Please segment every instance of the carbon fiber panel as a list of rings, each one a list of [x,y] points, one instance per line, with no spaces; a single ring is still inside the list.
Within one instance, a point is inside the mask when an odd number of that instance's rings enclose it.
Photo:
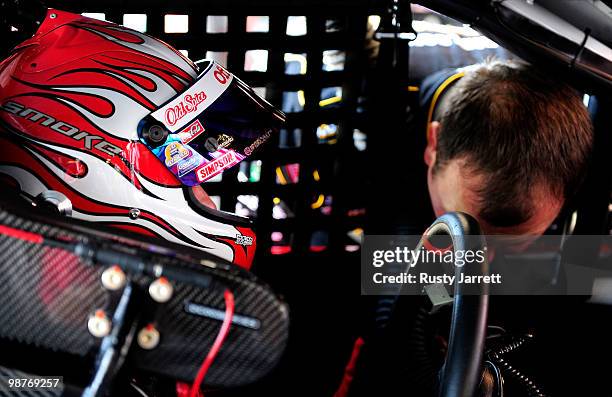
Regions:
[[[211,385],[240,385],[255,381],[271,370],[279,359],[287,339],[288,311],[265,287],[236,277],[226,277],[225,282],[235,294],[235,314],[244,316],[261,324],[257,330],[233,323],[228,336],[214,364],[207,374],[205,383]],[[209,309],[218,309],[220,314],[225,310],[222,290],[194,288],[193,286],[177,284],[175,295],[167,304],[159,306],[152,316],[159,329],[162,338],[160,344],[156,349],[148,351],[137,347],[138,351],[133,356],[138,367],[185,380],[193,380],[201,363],[212,345],[221,325],[221,320],[208,318],[186,312],[186,305]]]
[[[138,329],[152,323],[160,333],[160,344],[152,350],[144,350],[135,341],[129,350],[127,361],[128,368],[142,370],[171,378],[192,381],[218,333],[224,310],[223,291],[228,287],[235,295],[235,317],[228,336],[204,381],[209,386],[237,386],[253,382],[268,373],[280,359],[288,339],[288,309],[267,286],[257,281],[253,275],[210,256],[204,261],[166,247],[161,247],[127,237],[87,228],[86,223],[66,224],[55,218],[46,220],[0,209],[0,223],[15,229],[36,233],[44,238],[74,247],[77,243],[89,247],[86,260],[67,249],[53,248],[0,233],[0,285],[4,285],[6,293],[0,296],[0,338],[82,356],[96,352],[100,341],[90,335],[87,328],[87,317],[97,309],[104,308],[110,316],[122,291],[109,292],[101,286],[100,275],[111,263],[97,263],[95,252],[100,249],[152,266],[178,270],[177,278],[168,277],[174,289],[173,297],[164,304],[153,302],[148,293],[149,285],[156,279],[152,275],[128,273],[142,306],[138,308]],[[207,289],[195,282],[196,274],[213,281]],[[179,276],[184,272],[191,272],[195,280]]]
[[[98,275],[99,269],[87,265],[74,255],[64,250],[37,245],[0,234],[0,283],[5,291],[0,296],[0,337],[57,351],[62,351],[83,356],[98,348],[94,337],[89,334],[87,327],[87,318],[97,309],[110,310],[108,292],[101,288]],[[0,218],[3,223],[8,222],[13,227],[23,224],[5,213]],[[43,231],[46,227],[32,224],[30,230],[37,232]]]

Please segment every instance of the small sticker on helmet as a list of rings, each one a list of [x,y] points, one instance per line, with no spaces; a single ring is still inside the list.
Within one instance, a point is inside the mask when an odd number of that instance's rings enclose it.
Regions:
[[[197,179],[200,183],[205,181],[215,176],[221,172],[225,169],[229,168],[241,161],[244,158],[232,150],[220,149],[218,153],[222,153],[220,156],[202,166],[195,171]]]
[[[251,155],[254,150],[264,143],[270,138],[272,131],[273,130],[269,129],[266,132],[259,137],[250,145],[244,148],[244,154],[247,156]]]
[[[203,158],[196,153],[196,155],[178,162],[177,167],[178,177],[182,177],[192,171],[196,168],[204,161]]]
[[[191,156],[192,152],[189,148],[184,146],[178,142],[171,142],[165,149],[165,164],[170,167],[178,163],[178,162]]]
[[[232,143],[234,139],[233,137],[226,134],[220,134],[217,138],[218,146],[224,148],[228,146]]]
[[[196,120],[179,133],[179,138],[183,144],[187,144],[196,138],[206,130],[198,118]]]
[[[236,237],[236,244],[244,246],[251,246],[253,243],[253,238],[249,236],[246,236],[241,234],[237,234]]]

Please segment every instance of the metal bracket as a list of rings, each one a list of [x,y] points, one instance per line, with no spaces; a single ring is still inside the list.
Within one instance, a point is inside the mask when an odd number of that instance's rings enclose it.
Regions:
[[[430,312],[431,315],[436,312],[441,308],[453,303],[453,299],[448,292],[443,284],[435,283],[437,284],[431,284],[424,287],[424,291],[429,298],[432,305]]]

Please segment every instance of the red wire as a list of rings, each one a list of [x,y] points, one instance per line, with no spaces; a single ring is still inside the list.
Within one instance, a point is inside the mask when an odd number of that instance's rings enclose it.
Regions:
[[[44,239],[41,235],[21,230],[9,227],[4,225],[0,225],[0,234],[4,234],[9,236],[13,238],[24,240],[32,243],[39,244],[43,243]]]
[[[223,344],[229,332],[234,313],[234,296],[230,290],[226,289],[224,292],[225,306],[225,314],[223,322],[215,340],[211,348],[203,362],[190,389],[189,397],[198,397],[201,383]]]

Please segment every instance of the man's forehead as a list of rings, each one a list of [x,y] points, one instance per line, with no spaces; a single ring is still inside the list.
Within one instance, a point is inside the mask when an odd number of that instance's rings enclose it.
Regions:
[[[482,188],[488,181],[493,176],[479,170],[474,161],[468,157],[464,157],[449,160],[436,176],[443,187],[441,193],[442,205],[446,211],[459,210],[470,213],[478,219],[487,234],[502,234],[515,235],[532,234],[537,235],[543,233],[560,210],[564,201],[562,197],[558,197],[544,182],[540,181],[534,184],[530,190],[530,195],[519,198],[530,202],[533,207],[533,213],[523,222],[517,225],[501,227],[488,222],[480,216],[483,209],[483,204],[488,201],[485,196],[486,192]]]

